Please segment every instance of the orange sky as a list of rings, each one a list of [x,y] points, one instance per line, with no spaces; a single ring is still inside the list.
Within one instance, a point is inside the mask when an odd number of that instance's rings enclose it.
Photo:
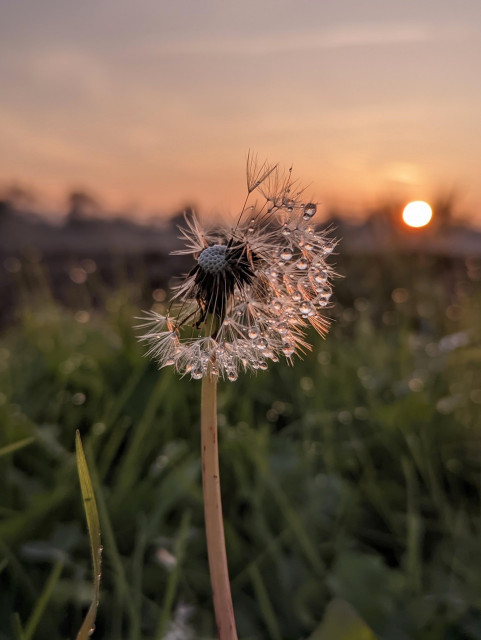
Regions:
[[[353,211],[389,198],[430,200],[455,188],[461,212],[469,212],[481,225],[481,80],[481,3],[477,0],[438,0],[389,3],[380,0],[323,2],[282,0],[204,1],[116,0],[72,3],[61,0],[27,0],[3,5],[0,31],[0,186],[16,181],[34,188],[47,206],[60,209],[69,188],[84,187],[97,194],[107,207],[148,212],[168,212],[195,201],[202,211],[235,212],[243,200],[245,158],[250,147],[261,157],[291,165],[317,200]]]

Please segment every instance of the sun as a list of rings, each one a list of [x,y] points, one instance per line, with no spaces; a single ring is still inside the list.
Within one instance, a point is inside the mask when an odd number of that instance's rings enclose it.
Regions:
[[[431,221],[432,215],[432,208],[426,201],[412,201],[406,205],[403,211],[402,217],[405,224],[411,227],[418,228],[425,226]]]

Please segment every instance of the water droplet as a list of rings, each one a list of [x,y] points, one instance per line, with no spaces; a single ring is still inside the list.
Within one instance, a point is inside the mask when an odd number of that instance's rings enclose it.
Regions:
[[[262,351],[266,349],[268,347],[268,343],[267,339],[263,337],[258,337],[254,342],[255,346],[260,350]]]
[[[248,332],[248,334],[249,338],[253,340],[259,337],[260,333],[258,329],[255,327],[249,327]]]
[[[307,203],[304,207],[303,219],[306,220],[310,220],[315,214],[317,210],[317,207],[315,203]]]
[[[266,362],[265,361],[261,361],[259,364],[259,368],[262,370],[267,370],[268,368],[268,366]]]
[[[198,367],[194,369],[192,369],[191,373],[191,377],[194,379],[201,379],[203,376],[203,372],[202,368]]]
[[[286,335],[288,332],[288,327],[286,323],[282,322],[278,324],[276,328],[277,328],[278,333],[282,336],[282,335]]]
[[[289,357],[293,355],[295,351],[295,347],[290,343],[287,342],[283,344],[282,350],[283,354],[287,357]]]
[[[227,377],[229,381],[236,381],[238,377],[236,370],[230,369],[227,372]]]
[[[324,245],[323,250],[326,255],[328,255],[332,253],[335,247],[334,244],[330,243],[328,243]]]
[[[308,260],[306,258],[302,257],[296,262],[296,267],[301,270],[305,270],[308,268],[309,264]]]
[[[292,251],[288,248],[286,248],[281,251],[280,256],[284,261],[288,261],[292,259],[293,255]]]
[[[327,282],[328,278],[328,272],[325,270],[320,270],[314,275],[314,279],[316,283],[320,284],[324,284]]]
[[[299,305],[299,310],[302,316],[306,317],[313,314],[314,310],[312,304],[308,301],[304,301]]]
[[[164,362],[164,366],[170,366],[174,364],[175,362],[175,360],[171,358],[169,359],[168,359]]]
[[[300,302],[302,298],[301,294],[297,291],[293,292],[295,293],[292,293],[291,297],[294,302]]]
[[[88,635],[90,636],[94,633],[96,626],[95,628],[95,624],[93,624],[89,630]]]
[[[291,232],[286,222],[283,227],[281,231],[282,235],[287,237],[288,236],[292,233]]]
[[[330,285],[325,284],[322,288],[321,294],[323,297],[330,298],[330,297],[332,294],[332,289]]]
[[[271,304],[271,309],[275,312],[277,313],[281,311],[282,307],[282,305],[280,301],[278,300],[274,300]]]

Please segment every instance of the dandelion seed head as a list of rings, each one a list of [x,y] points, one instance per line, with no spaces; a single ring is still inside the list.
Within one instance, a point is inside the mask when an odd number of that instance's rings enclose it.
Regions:
[[[227,247],[225,245],[217,244],[208,247],[202,251],[198,258],[198,263],[201,269],[210,274],[216,274],[226,270],[228,263],[226,256]]]
[[[146,313],[140,326],[144,332],[139,338],[148,345],[147,354],[155,358],[160,367],[171,366],[179,373],[199,380],[210,373],[234,382],[241,371],[267,370],[269,362],[279,362],[281,356],[291,362],[295,355],[301,355],[311,348],[304,335],[310,326],[321,334],[326,333],[329,323],[324,314],[332,293],[330,281],[335,273],[325,260],[334,251],[336,243],[314,225],[317,203],[303,201],[303,191],[293,179],[291,169],[284,175],[276,165],[259,164],[254,156],[249,155],[247,170],[247,198],[234,227],[205,230],[194,215],[186,219],[186,226],[180,230],[186,247],[176,253],[192,256],[193,267],[174,289],[171,306],[165,316],[153,311]],[[248,205],[248,199],[255,190],[263,197],[265,201],[255,206]]]

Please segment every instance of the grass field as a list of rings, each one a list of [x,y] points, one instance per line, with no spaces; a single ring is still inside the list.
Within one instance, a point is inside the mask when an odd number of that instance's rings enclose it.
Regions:
[[[332,330],[325,341],[313,336],[314,350],[292,368],[283,364],[220,386],[220,454],[227,547],[239,636],[244,640],[411,640],[472,640],[481,638],[481,320],[480,265],[415,257],[387,256],[345,260],[339,268]],[[147,286],[125,281],[115,289],[105,287],[95,272],[84,282],[68,284],[68,305],[53,300],[46,275],[38,265],[15,274],[20,298],[13,320],[1,333],[0,354],[0,639],[66,640],[75,638],[92,596],[90,550],[75,462],[75,430],[80,430],[94,484],[102,524],[103,568],[100,606],[94,638],[105,640],[198,639],[215,637],[204,533],[200,467],[199,383],[158,370],[144,357],[133,328]]]

